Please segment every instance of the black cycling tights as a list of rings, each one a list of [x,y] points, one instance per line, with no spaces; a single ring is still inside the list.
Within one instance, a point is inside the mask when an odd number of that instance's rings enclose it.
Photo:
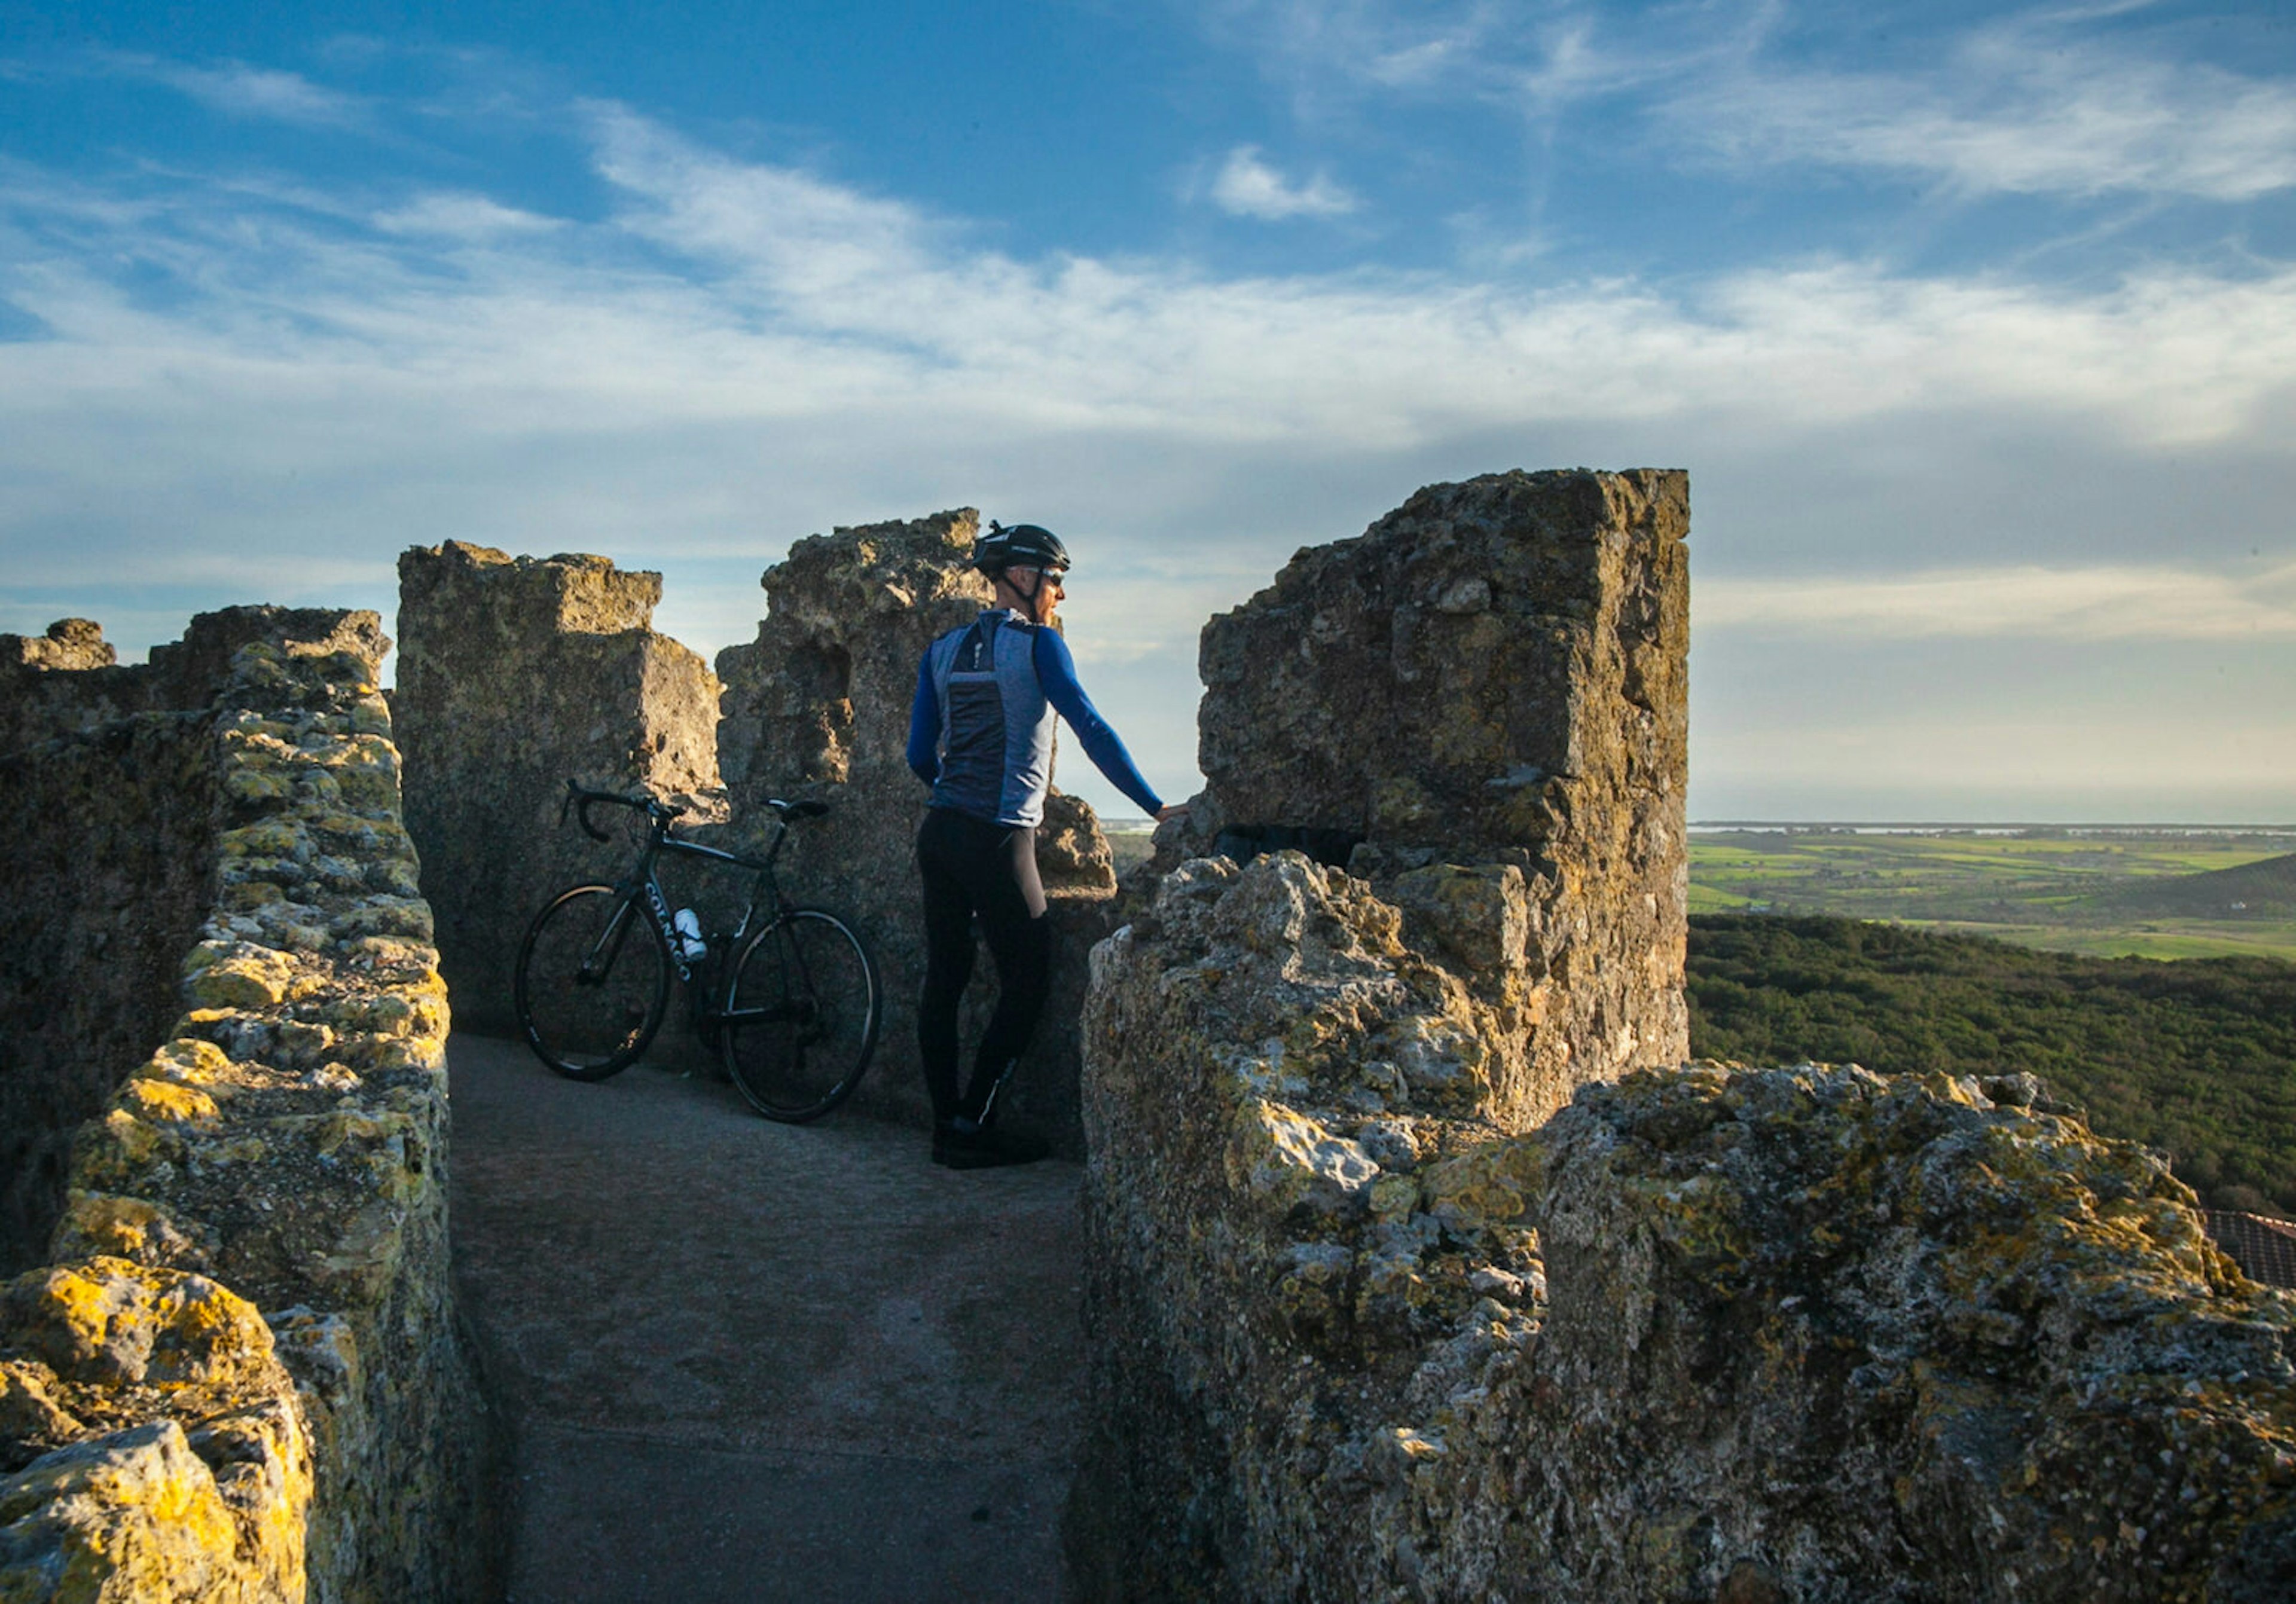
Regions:
[[[947,808],[929,808],[917,841],[927,940],[926,976],[919,1011],[919,1041],[924,1075],[937,1119],[980,1118],[996,1090],[1029,1042],[1047,997],[1051,942],[1045,898],[1034,856],[1034,830],[988,822]],[[960,1098],[957,1078],[958,1011],[975,962],[972,920],[978,913],[995,964],[999,986],[997,1004],[979,1046],[970,1083]]]

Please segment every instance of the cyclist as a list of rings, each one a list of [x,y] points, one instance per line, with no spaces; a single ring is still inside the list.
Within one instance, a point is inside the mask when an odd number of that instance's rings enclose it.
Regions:
[[[921,1058],[936,1120],[933,1162],[958,1169],[1029,1162],[1046,1156],[1046,1144],[1002,1133],[994,1125],[997,1099],[1035,1030],[1047,994],[1052,939],[1033,845],[1049,782],[1055,713],[1066,719],[1096,766],[1124,795],[1160,821],[1184,810],[1163,805],[1078,683],[1072,657],[1053,624],[1070,561],[1063,544],[1047,529],[1029,523],[1005,527],[993,521],[975,544],[973,565],[995,584],[994,605],[931,642],[920,664],[906,757],[932,794],[916,843],[927,940],[927,972],[918,1016]],[[999,998],[978,1048],[970,1080],[958,1087],[957,1013],[975,960],[972,921],[978,913],[996,966]]]

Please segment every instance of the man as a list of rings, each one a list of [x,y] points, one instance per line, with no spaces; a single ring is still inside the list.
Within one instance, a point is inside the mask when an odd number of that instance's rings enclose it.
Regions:
[[[1162,804],[1078,683],[1071,655],[1053,625],[1070,562],[1065,547],[1049,530],[1028,523],[1006,528],[993,521],[974,544],[974,565],[995,583],[995,602],[974,621],[944,634],[927,649],[920,666],[906,756],[910,765],[932,790],[917,841],[929,955],[918,1022],[921,1055],[936,1120],[932,1160],[955,1169],[1023,1163],[1045,1157],[1046,1144],[1002,1133],[994,1125],[997,1097],[1034,1032],[1046,997],[1052,941],[1033,845],[1050,779],[1054,714],[1065,718],[1096,766],[1123,794],[1159,821],[1184,811]],[[996,965],[999,997],[962,1093],[957,1079],[957,1014],[975,961],[972,921],[978,914]]]

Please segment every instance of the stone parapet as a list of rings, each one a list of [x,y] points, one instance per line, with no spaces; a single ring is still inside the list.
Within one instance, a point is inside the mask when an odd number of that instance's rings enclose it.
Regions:
[[[390,712],[374,680],[384,642],[373,614],[235,610],[195,620],[182,653],[154,659],[177,687],[216,677],[208,705],[185,714],[168,752],[205,751],[208,773],[186,795],[208,800],[203,908],[176,958],[174,1021],[76,1138],[48,1264],[17,1276],[0,1294],[0,1597],[379,1600],[462,1599],[477,1586],[478,1455],[486,1423],[452,1305],[446,1232],[446,1005],[411,843],[401,825]],[[100,728],[25,757],[83,768],[107,750],[129,762],[139,749]]]
[[[1504,947],[1474,968],[1521,994],[1491,1096],[1503,1120],[1528,1124],[1562,1106],[1577,1085],[1685,1056],[1688,1024],[1681,991],[1686,927],[1687,479],[1679,471],[1505,472],[1423,489],[1357,538],[1300,551],[1266,590],[1203,628],[1199,760],[1207,782],[1186,822],[1163,828],[1148,880],[1188,855],[1292,844],[1372,876],[1409,910],[1457,899],[1505,902]],[[1397,888],[1396,877],[1447,863],[1476,874],[1438,873]]]
[[[521,940],[539,906],[569,886],[615,877],[629,865],[627,842],[602,847],[561,820],[568,778],[597,789],[705,801],[718,788],[715,736],[717,683],[701,657],[648,626],[661,587],[658,573],[621,571],[602,556],[512,557],[488,548],[450,542],[405,552],[399,560],[401,646],[393,709],[408,775],[405,821],[421,852],[443,968],[465,1027],[512,1033],[512,978]]]
[[[2296,1592],[2296,1302],[2248,1282],[2203,1234],[2192,1196],[2142,1149],[2099,1139],[2023,1078],[1876,1077],[1854,1067],[1651,1072],[1587,1088],[1545,1126],[1521,1132],[1488,1116],[1485,1008],[1455,956],[1412,939],[1410,915],[1360,880],[1288,854],[1186,863],[1096,952],[1084,1022],[1090,1442],[1068,1522],[1077,1589],[1084,1598],[1267,1600],[2276,1600]]]

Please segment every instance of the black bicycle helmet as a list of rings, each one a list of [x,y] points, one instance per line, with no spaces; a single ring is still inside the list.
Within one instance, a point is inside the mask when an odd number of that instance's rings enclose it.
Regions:
[[[1065,572],[1070,566],[1070,555],[1060,539],[1046,528],[1029,523],[1005,527],[992,520],[987,532],[975,538],[972,567],[992,577],[1015,566]]]

